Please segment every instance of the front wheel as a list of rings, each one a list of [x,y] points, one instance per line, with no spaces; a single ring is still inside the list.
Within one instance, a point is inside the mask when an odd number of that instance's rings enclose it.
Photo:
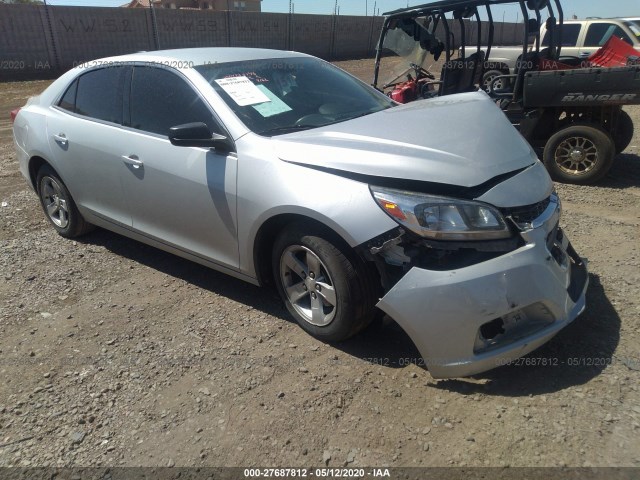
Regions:
[[[611,136],[604,130],[597,125],[575,124],[560,130],[551,137],[546,144],[543,156],[544,163],[552,178],[556,181],[566,183],[587,185],[595,183],[604,177],[609,171],[613,163],[615,152],[615,145]]]
[[[288,310],[304,330],[323,341],[342,341],[357,333],[369,324],[374,317],[375,305],[375,292],[372,271],[354,252],[332,235],[322,229],[306,224],[298,224],[286,228],[277,238],[273,249],[272,264],[276,284],[279,292]]]
[[[92,225],[86,222],[78,210],[76,205],[66,186],[55,171],[49,165],[43,165],[38,172],[36,181],[37,191],[43,211],[54,228],[62,237],[71,238],[77,237],[86,233],[93,229]]]

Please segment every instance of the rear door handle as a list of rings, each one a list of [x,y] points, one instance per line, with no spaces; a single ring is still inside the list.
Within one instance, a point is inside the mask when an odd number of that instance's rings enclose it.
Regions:
[[[590,56],[591,55],[590,52],[581,52],[580,55],[581,58],[586,58]]]
[[[68,139],[67,139],[65,134],[63,133],[61,133],[57,135],[53,135],[54,140],[64,146],[68,144]]]
[[[127,156],[123,155],[122,157],[125,163],[132,166],[133,168],[138,169],[142,167],[143,167],[144,163],[135,155],[131,155]]]

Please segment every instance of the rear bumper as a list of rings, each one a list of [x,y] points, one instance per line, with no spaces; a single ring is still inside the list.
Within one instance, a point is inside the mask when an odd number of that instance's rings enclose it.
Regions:
[[[522,234],[526,241],[526,246],[498,258],[462,269],[446,271],[431,271],[414,267],[380,300],[378,307],[394,319],[409,335],[419,350],[433,378],[463,377],[492,369],[531,352],[541,346],[584,311],[588,276],[586,264],[575,252],[561,230],[556,228],[561,209],[557,204],[536,227]]]
[[[29,155],[19,143],[16,137],[14,132],[13,136],[15,149],[20,172],[27,181],[28,185],[33,189],[34,187],[31,180],[29,170]]]

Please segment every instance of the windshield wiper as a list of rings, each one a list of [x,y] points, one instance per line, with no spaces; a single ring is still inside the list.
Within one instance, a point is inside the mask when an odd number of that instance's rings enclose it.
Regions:
[[[257,133],[260,135],[279,134],[284,134],[293,132],[306,130],[319,127],[318,125],[292,125],[286,126],[277,127],[265,130]]]

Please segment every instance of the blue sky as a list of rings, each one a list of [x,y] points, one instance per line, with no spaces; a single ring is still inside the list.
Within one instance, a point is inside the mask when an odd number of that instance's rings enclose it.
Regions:
[[[622,17],[629,16],[640,17],[640,0],[617,0],[613,1],[593,0],[563,0],[562,2],[567,16],[576,15],[581,19],[590,16],[611,17]],[[375,2],[376,8],[383,12],[402,7],[428,3],[428,0],[379,0],[337,0],[340,7],[340,14],[349,15],[364,15],[366,10],[371,16]],[[293,0],[296,13],[305,13],[328,14],[332,13],[336,0]],[[127,0],[48,0],[49,4],[56,5],[119,6]],[[289,6],[289,0],[263,0],[263,11],[278,12],[288,12]],[[515,21],[519,7],[494,7],[494,15],[499,18],[504,14],[507,21]]]

